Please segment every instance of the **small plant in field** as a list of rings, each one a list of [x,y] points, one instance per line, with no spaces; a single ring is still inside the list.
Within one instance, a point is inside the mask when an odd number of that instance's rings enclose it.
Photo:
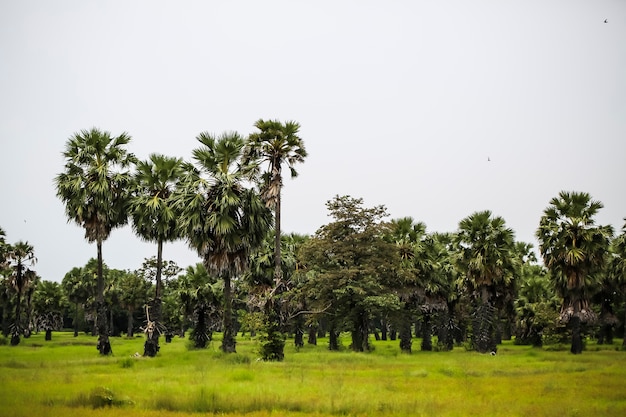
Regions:
[[[106,387],[101,386],[94,388],[87,396],[83,393],[80,394],[69,403],[70,406],[79,407],[90,407],[94,409],[107,407],[131,405],[132,401],[125,399],[120,399],[113,391]]]
[[[135,363],[135,359],[134,359],[130,357],[126,357],[128,358],[121,359],[119,362],[121,367],[124,368],[131,368],[133,367]]]

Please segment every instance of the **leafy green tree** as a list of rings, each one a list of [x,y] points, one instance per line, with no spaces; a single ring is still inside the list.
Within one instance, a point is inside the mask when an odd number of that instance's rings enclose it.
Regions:
[[[550,282],[547,270],[540,265],[524,263],[520,271],[520,282],[518,295],[515,301],[515,307],[517,315],[517,322],[515,344],[529,344],[536,347],[543,346],[544,336],[554,333],[554,327],[557,317],[558,300]]]
[[[272,208],[274,212],[274,288],[267,299],[265,307],[267,344],[263,351],[262,356],[267,359],[283,360],[284,354],[284,342],[280,331],[281,325],[280,320],[281,314],[280,307],[282,303],[279,299],[286,289],[283,274],[281,250],[281,214],[282,210],[281,195],[283,184],[283,165],[288,165],[292,179],[298,175],[294,165],[304,162],[307,155],[303,140],[299,135],[300,126],[297,122],[291,121],[284,123],[277,120],[265,120],[261,119],[254,123],[259,132],[250,133],[244,155],[245,163],[257,164],[263,167],[261,179],[261,194],[268,207]]]
[[[67,272],[62,280],[61,285],[66,296],[70,303],[74,304],[74,316],[73,320],[74,330],[74,337],[78,337],[78,331],[80,322],[79,319],[80,309],[85,310],[89,300],[95,293],[95,284],[92,274],[91,276],[86,268],[79,267],[75,267],[68,272]]]
[[[10,285],[14,290],[16,295],[15,312],[15,320],[12,326],[11,336],[11,345],[17,345],[20,341],[20,337],[26,329],[22,322],[22,298],[31,287],[36,279],[36,272],[30,269],[36,262],[33,246],[24,241],[20,241],[15,244],[10,246],[7,256],[11,271],[10,280]]]
[[[244,139],[237,133],[226,133],[217,137],[203,131],[197,138],[201,145],[192,152],[197,167],[189,166],[176,198],[177,207],[181,212],[180,227],[190,247],[196,250],[201,257],[207,269],[221,278],[224,282],[223,303],[223,338],[221,349],[225,352],[235,352],[235,340],[232,303],[232,279],[247,270],[250,251],[259,246],[271,225],[272,217],[271,212],[264,204],[258,192],[253,188],[245,187],[254,172],[242,163],[242,154],[245,143]]]
[[[112,353],[109,338],[109,326],[107,322],[107,313],[104,297],[104,287],[102,245],[114,228],[122,226],[127,223],[129,210],[132,179],[131,167],[136,163],[136,158],[124,148],[132,139],[125,133],[113,138],[109,132],[91,128],[74,134],[67,142],[63,155],[66,161],[65,171],[57,175],[55,179],[57,195],[64,203],[67,218],[85,229],[85,238],[91,243],[96,242],[98,267],[97,276],[97,304],[98,350],[103,356]]]
[[[37,287],[33,296],[33,304],[36,316],[37,329],[42,328],[45,330],[45,340],[48,341],[52,340],[52,330],[61,330],[63,322],[63,315],[66,308],[67,300],[63,291],[61,284],[57,282],[42,280]]]
[[[605,265],[613,231],[610,226],[597,226],[594,217],[603,206],[601,202],[592,200],[589,193],[561,191],[558,196],[550,200],[550,204],[544,211],[536,235],[540,243],[539,247],[545,266],[549,269],[557,292],[563,300],[560,316],[561,321],[570,325],[572,332],[571,353],[582,354],[583,346],[581,332],[581,324],[595,319],[593,310],[589,307],[589,301],[597,287],[598,274]]]
[[[146,241],[157,243],[156,271],[155,278],[156,282],[154,298],[150,314],[150,321],[158,327],[162,326],[162,318],[161,311],[162,295],[163,243],[173,241],[178,238],[177,220],[178,216],[174,209],[174,203],[173,198],[175,189],[182,176],[183,160],[158,154],[151,154],[148,160],[137,162],[135,177],[136,192],[131,205],[132,224],[136,234]],[[147,340],[144,346],[144,356],[155,356],[159,349],[159,330],[151,333],[152,338]]]
[[[147,304],[152,287],[150,282],[144,278],[141,274],[136,271],[123,271],[117,282],[119,293],[118,297],[120,306],[126,311],[127,317],[127,337],[133,337],[134,331],[134,316],[137,311]]]
[[[344,325],[351,332],[352,340],[351,348],[355,351],[368,351],[372,348],[369,343],[369,325],[371,318],[382,310],[398,310],[401,306],[399,298],[392,290],[398,286],[400,261],[400,257],[395,244],[383,239],[389,232],[389,224],[381,220],[388,215],[384,206],[369,208],[363,207],[363,200],[345,196],[337,196],[326,204],[334,221],[320,228],[316,233],[302,248],[303,259],[310,271],[308,289],[319,310],[324,310],[331,318],[331,349],[336,349],[336,331]]]
[[[458,259],[457,266],[464,277],[464,282],[474,302],[474,319],[472,329],[472,342],[475,349],[482,353],[496,351],[495,326],[497,297],[500,290],[513,284],[517,271],[518,262],[514,252],[514,231],[506,226],[504,219],[498,216],[492,217],[491,211],[482,211],[474,213],[460,221],[456,241],[458,248]]]

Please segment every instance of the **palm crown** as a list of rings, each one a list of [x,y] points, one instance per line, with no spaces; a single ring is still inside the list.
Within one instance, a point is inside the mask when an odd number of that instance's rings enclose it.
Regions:
[[[67,217],[85,228],[85,236],[89,242],[107,239],[112,229],[126,223],[128,203],[127,193],[131,179],[129,168],[136,160],[134,156],[126,151],[124,147],[132,139],[125,133],[113,138],[108,132],[93,128],[89,131],[84,130],[76,134],[68,140],[63,156],[66,158],[65,171],[56,177],[57,195],[64,201]]]

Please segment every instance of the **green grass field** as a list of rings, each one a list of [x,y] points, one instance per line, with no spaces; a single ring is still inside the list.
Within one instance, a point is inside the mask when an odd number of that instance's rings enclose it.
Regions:
[[[359,354],[348,351],[328,352],[324,338],[315,346],[307,346],[297,352],[288,341],[284,363],[268,363],[256,361],[255,342],[238,338],[238,354],[222,355],[217,340],[206,350],[187,350],[187,339],[175,338],[171,344],[162,343],[160,355],[155,358],[132,357],[135,352],[142,353],[143,339],[111,338],[114,356],[100,357],[95,347],[96,338],[88,336],[73,337],[71,333],[54,333],[52,342],[45,342],[42,334],[34,335],[16,347],[0,345],[0,416],[168,416],[215,415],[260,417],[265,416],[609,416],[626,415],[626,352],[617,350],[615,346],[596,346],[590,343],[582,355],[572,355],[567,351],[549,351],[508,344],[502,345],[497,356],[483,355],[457,348],[451,352],[415,352],[411,355],[400,354],[397,341],[374,341],[374,353]]]

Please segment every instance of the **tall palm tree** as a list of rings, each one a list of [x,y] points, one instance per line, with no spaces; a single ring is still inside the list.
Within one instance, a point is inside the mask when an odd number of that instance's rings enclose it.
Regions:
[[[20,241],[15,244],[10,246],[7,256],[11,270],[10,283],[16,294],[15,316],[15,320],[12,331],[11,345],[17,345],[20,341],[20,336],[24,330],[21,321],[21,316],[22,298],[30,287],[31,283],[36,280],[36,273],[28,267],[35,265],[37,261],[34,254],[34,247],[27,242]]]
[[[295,164],[304,162],[307,155],[303,140],[298,136],[300,125],[296,122],[290,121],[283,123],[277,120],[267,120],[259,119],[254,126],[260,131],[250,135],[246,146],[244,159],[246,163],[255,162],[267,166],[262,175],[262,196],[267,205],[274,210],[275,217],[274,222],[275,239],[274,244],[274,251],[275,285],[279,288],[282,284],[281,249],[281,190],[283,185],[282,166],[287,163],[292,179],[299,175],[295,169]]]
[[[181,212],[180,227],[189,244],[202,258],[207,269],[220,277],[224,283],[223,304],[223,339],[221,349],[225,352],[235,352],[235,341],[232,305],[232,280],[247,269],[250,251],[260,245],[272,222],[271,211],[264,205],[260,195],[255,189],[247,186],[253,172],[242,161],[242,154],[245,144],[244,138],[234,132],[224,133],[219,138],[203,131],[197,138],[201,145],[192,152],[197,167],[187,166],[187,172],[176,198],[176,204]]]
[[[557,293],[562,297],[561,320],[570,324],[572,331],[572,339],[571,352],[575,354],[582,353],[581,323],[594,319],[594,314],[589,306],[589,300],[594,290],[594,281],[598,278],[596,274],[605,264],[613,229],[609,226],[599,226],[595,224],[594,217],[603,206],[601,202],[592,200],[588,193],[561,191],[558,196],[550,200],[550,204],[544,211],[536,235],[540,243],[539,248],[546,267],[552,272],[551,276],[554,281]]]
[[[173,207],[173,195],[175,188],[182,177],[182,159],[156,154],[151,154],[148,160],[137,162],[135,177],[136,193],[132,200],[131,208],[132,224],[136,234],[145,240],[157,243],[156,274],[155,294],[150,315],[150,321],[154,322],[157,330],[151,333],[152,337],[145,342],[144,349],[144,356],[155,356],[159,349],[159,329],[162,325],[161,307],[162,287],[162,261],[163,243],[178,239],[177,215]]]
[[[96,242],[98,258],[97,283],[97,303],[98,349],[101,354],[106,355],[111,353],[109,338],[109,329],[104,298],[104,280],[102,268],[102,244],[109,236],[112,230],[127,223],[132,179],[131,168],[136,162],[134,155],[128,152],[125,148],[132,138],[125,133],[113,138],[110,133],[96,128],[89,130],[82,130],[68,139],[63,155],[66,161],[65,171],[57,175],[55,179],[57,195],[64,203],[67,218],[85,229],[85,238],[91,243]]]
[[[265,357],[280,360],[284,357],[284,340],[281,333],[281,315],[279,309],[281,304],[277,299],[286,289],[286,285],[283,281],[283,273],[281,251],[281,192],[283,184],[282,168],[285,163],[288,167],[292,178],[296,177],[298,173],[295,168],[295,164],[304,162],[307,155],[303,140],[299,136],[300,124],[290,121],[283,123],[277,120],[267,120],[259,119],[254,125],[259,131],[249,136],[244,159],[247,163],[251,162],[266,167],[261,177],[261,188],[262,196],[267,206],[274,210],[274,287],[265,305],[265,342],[266,350]]]
[[[514,250],[514,231],[507,227],[503,218],[498,216],[492,217],[492,213],[487,210],[474,213],[460,221],[456,241],[458,248],[458,256],[457,265],[465,277],[465,284],[474,301],[476,306],[474,314],[473,339],[474,348],[483,353],[496,350],[496,342],[494,337],[497,290],[512,284],[517,271],[518,262]]]

